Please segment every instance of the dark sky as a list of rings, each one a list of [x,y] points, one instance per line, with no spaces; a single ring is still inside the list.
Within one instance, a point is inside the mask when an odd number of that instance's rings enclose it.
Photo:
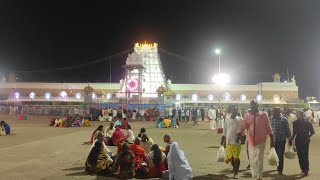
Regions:
[[[160,55],[164,68],[167,77],[171,77],[174,83],[207,83],[211,76],[217,72],[217,58],[213,53],[214,47],[221,47],[223,51],[222,58],[222,71],[231,74],[233,84],[254,84],[258,82],[272,80],[272,75],[276,72],[285,74],[288,67],[290,73],[294,74],[299,85],[301,97],[313,95],[318,95],[317,81],[320,74],[320,1],[316,0],[312,1],[307,0],[299,1],[288,0],[262,1],[230,0],[212,1],[120,1],[116,4],[109,1],[22,1],[9,0],[0,2],[0,72],[6,73],[10,71],[48,69],[76,65],[100,59],[121,52],[132,49],[135,42],[157,42],[160,48],[185,57],[194,63],[188,63],[182,58],[160,51]],[[104,62],[86,66],[81,68],[58,71],[18,73],[21,80],[25,81],[72,82],[109,82],[109,62]],[[128,54],[112,57],[112,81],[117,82],[122,76],[123,72],[121,68]]]

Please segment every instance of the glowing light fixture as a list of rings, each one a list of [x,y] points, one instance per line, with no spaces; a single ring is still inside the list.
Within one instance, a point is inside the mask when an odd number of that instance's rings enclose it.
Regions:
[[[232,98],[231,97],[230,93],[226,93],[223,95],[225,100],[228,101]]]
[[[108,100],[112,98],[112,96],[109,92],[106,96],[106,97]]]
[[[76,99],[79,99],[77,100],[81,99],[81,92],[80,94],[79,92],[75,94]]]
[[[241,102],[242,101],[246,101],[247,98],[246,95],[242,94],[240,97]]]
[[[215,50],[215,54],[220,55],[221,54],[221,50],[218,48],[216,49]]]
[[[280,100],[280,96],[276,94],[273,96],[273,100],[276,102],[279,102]]]
[[[198,100],[198,95],[197,94],[193,94],[192,97],[192,101],[195,102]]]
[[[179,101],[181,100],[181,95],[180,94],[176,94],[176,100]]]
[[[61,91],[63,92],[60,92],[60,97],[65,98],[67,97],[67,93],[65,91]]]
[[[16,99],[20,99],[20,93],[19,92],[15,92],[14,95],[15,100]]]
[[[50,92],[46,92],[45,95],[45,99],[49,100],[51,97],[51,93]]]
[[[213,82],[219,85],[224,85],[230,82],[230,80],[231,80],[229,75],[225,73],[223,73],[215,75],[212,79]]]
[[[92,93],[92,99],[95,99],[96,98],[96,94],[94,93]]]
[[[256,97],[257,101],[262,101],[263,100],[263,96],[260,94],[259,93]]]
[[[36,94],[33,92],[32,91],[29,95],[30,98],[33,99],[35,98]]]
[[[214,99],[213,95],[211,94],[208,95],[208,100],[211,101]]]

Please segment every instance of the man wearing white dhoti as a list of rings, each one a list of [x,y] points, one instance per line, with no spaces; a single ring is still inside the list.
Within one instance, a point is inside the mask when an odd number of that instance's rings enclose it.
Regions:
[[[271,142],[270,146],[274,148],[274,140],[268,116],[265,112],[259,112],[258,108],[258,104],[256,101],[252,100],[250,103],[251,110],[245,115],[243,123],[238,134],[239,139],[245,129],[247,132],[247,137],[249,154],[249,158],[252,176],[253,178],[262,179],[263,172],[264,152],[265,149],[267,136],[270,136]]]
[[[213,107],[212,105],[208,112],[209,121],[211,122],[209,122],[210,126],[210,130],[216,130],[216,111]]]

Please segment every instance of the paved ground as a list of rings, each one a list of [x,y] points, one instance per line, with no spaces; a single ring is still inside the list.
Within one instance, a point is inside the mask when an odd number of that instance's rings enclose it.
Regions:
[[[103,122],[93,122],[92,127],[86,128],[57,128],[48,126],[50,116],[30,116],[29,120],[21,121],[15,116],[0,115],[0,119],[8,122],[12,128],[12,136],[0,136],[0,179],[7,180],[16,179],[21,180],[26,179],[30,180],[43,179],[57,179],[61,180],[66,179],[82,179],[89,180],[112,179],[104,177],[86,175],[84,172],[84,164],[88,153],[89,145],[82,145],[83,142],[88,141],[93,130],[100,124],[106,125],[109,123]],[[155,128],[154,122],[131,122],[135,136],[141,127],[146,127],[149,137],[152,137],[157,144],[164,146],[162,138],[165,133],[171,133],[175,141],[179,142],[187,157],[193,169],[194,179],[231,179],[230,166],[224,163],[215,162],[215,158],[219,145],[221,135],[208,130],[208,122],[203,122],[198,127],[193,127],[191,122],[187,123],[181,123],[181,127],[177,129],[161,129]],[[310,154],[310,175],[302,179],[318,179],[320,172],[318,168],[320,164],[320,142],[319,127],[315,127],[317,134],[311,139]],[[285,166],[284,173],[286,176],[280,177],[276,175],[275,168],[267,165],[265,160],[265,168],[264,179],[300,179],[299,175],[300,171],[297,158],[294,160],[285,160]],[[250,172],[244,168],[248,165],[244,145],[241,155],[242,161],[239,175],[239,179],[251,179]],[[109,148],[115,153],[115,147]]]

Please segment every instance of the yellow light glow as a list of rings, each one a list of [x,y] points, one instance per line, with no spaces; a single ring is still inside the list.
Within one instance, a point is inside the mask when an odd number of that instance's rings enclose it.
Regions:
[[[144,44],[136,43],[135,42],[135,47],[142,48],[156,48],[157,47],[157,43],[149,44],[145,41],[145,43]]]

